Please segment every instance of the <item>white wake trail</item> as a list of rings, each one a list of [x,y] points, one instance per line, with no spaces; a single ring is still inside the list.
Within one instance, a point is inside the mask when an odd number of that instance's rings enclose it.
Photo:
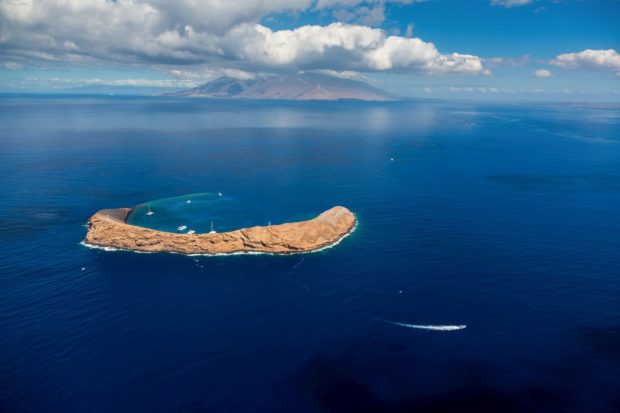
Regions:
[[[394,321],[382,319],[377,319],[390,324],[407,328],[427,330],[438,331],[454,331],[466,329],[467,325],[422,325],[405,323]]]

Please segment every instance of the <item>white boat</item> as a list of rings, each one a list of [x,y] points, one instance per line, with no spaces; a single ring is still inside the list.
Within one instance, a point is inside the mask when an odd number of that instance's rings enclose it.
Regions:
[[[191,200],[187,200],[186,203],[189,204],[191,203]]]
[[[218,196],[221,197],[224,195],[220,192],[218,192]]]
[[[213,234],[217,232],[214,229],[213,223],[211,220],[211,229],[209,233],[209,234]]]
[[[194,230],[191,230],[187,231],[187,234],[195,234],[196,231]]]
[[[154,215],[154,212],[150,209],[150,205],[147,205],[148,211],[146,214],[148,216]]]
[[[178,227],[177,230],[178,231],[184,231],[184,230],[188,228],[186,227],[188,226],[182,225]]]

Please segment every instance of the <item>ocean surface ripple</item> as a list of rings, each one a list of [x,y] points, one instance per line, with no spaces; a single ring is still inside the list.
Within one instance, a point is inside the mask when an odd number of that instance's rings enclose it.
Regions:
[[[13,412],[300,412],[615,412],[620,403],[620,115],[618,105],[522,104],[425,101],[382,103],[328,102],[256,102],[144,97],[2,95],[0,105],[0,411]],[[194,214],[161,223],[173,232],[182,226],[202,232],[231,226],[306,219],[335,205],[345,205],[357,214],[359,226],[343,243],[319,253],[291,256],[249,255],[198,257],[89,249],[81,245],[87,220],[95,211],[188,194],[202,194],[179,206],[189,211],[205,202],[215,213],[198,220]],[[435,325],[444,321],[466,325]]]

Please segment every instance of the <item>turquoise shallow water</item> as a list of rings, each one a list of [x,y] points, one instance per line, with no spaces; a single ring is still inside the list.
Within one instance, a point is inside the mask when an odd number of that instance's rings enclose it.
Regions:
[[[299,219],[306,219],[314,217],[307,214],[301,214],[290,211],[286,212],[279,206],[268,200],[262,203],[254,202],[244,199],[243,196],[225,195],[220,192],[187,194],[145,202],[135,206],[126,221],[130,224],[158,230],[180,233],[192,230],[198,233],[207,233],[213,230],[217,232],[224,232],[254,226],[265,226],[271,224],[279,224]],[[317,211],[317,215],[324,211]]]
[[[477,102],[405,102],[378,104],[343,102],[236,102],[165,98],[1,96],[0,109],[0,411],[15,412],[397,412],[617,412],[620,399],[620,107],[606,104],[492,104]],[[180,224],[205,233],[213,220],[216,230],[309,218],[337,204],[350,208],[360,220],[356,231],[335,248],[312,254],[289,256],[256,255],[209,257],[100,251],[81,246],[87,218],[100,209],[133,206],[148,203],[156,214],[145,217],[143,207],[131,220],[174,232]],[[407,325],[467,325],[465,329],[448,331],[415,329]]]
[[[146,202],[135,207],[128,217],[127,222],[133,225],[170,232],[181,232],[194,231],[198,233],[205,233],[214,230],[221,232],[239,228],[245,223],[249,222],[255,225],[262,221],[260,212],[252,210],[229,197],[220,196],[216,193],[198,193],[183,195]]]

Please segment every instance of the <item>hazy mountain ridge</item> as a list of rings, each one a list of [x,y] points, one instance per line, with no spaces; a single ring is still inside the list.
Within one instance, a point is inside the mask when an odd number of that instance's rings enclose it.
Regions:
[[[347,99],[371,101],[383,101],[398,100],[396,96],[363,82],[350,79],[345,79],[314,73],[305,73],[297,75],[277,76],[243,80],[227,77],[221,77],[198,87],[170,94],[174,96],[208,97],[217,98],[273,99],[278,100],[334,100]]]

